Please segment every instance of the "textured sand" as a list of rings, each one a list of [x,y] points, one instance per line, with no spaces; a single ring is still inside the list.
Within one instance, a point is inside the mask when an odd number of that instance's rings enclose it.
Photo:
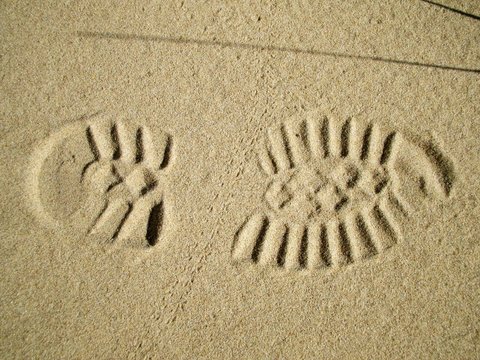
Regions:
[[[480,151],[480,2],[441,0],[445,6],[462,10],[465,14],[422,1],[293,1],[263,3],[246,2],[147,1],[136,6],[104,1],[27,2],[5,1],[0,4],[0,112],[0,254],[2,273],[0,280],[0,355],[7,359],[239,358],[298,359],[475,359],[480,357],[479,155]]]

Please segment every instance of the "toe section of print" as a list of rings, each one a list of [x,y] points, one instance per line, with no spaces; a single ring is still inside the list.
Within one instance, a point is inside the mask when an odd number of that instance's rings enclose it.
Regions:
[[[302,119],[288,120],[267,130],[259,145],[258,164],[268,180],[263,199],[259,199],[258,211],[247,218],[240,227],[235,237],[232,253],[234,261],[273,266],[291,270],[308,270],[341,267],[376,256],[396,246],[403,238],[402,225],[428,196],[443,202],[450,197],[455,183],[455,172],[453,162],[443,150],[438,141],[406,135],[396,130],[387,130],[374,123],[363,123],[351,118],[340,120],[332,116],[315,114]]]

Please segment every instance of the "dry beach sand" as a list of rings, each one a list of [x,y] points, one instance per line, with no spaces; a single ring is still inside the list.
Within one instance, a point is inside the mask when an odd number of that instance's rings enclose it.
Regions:
[[[480,1],[441,0],[441,5],[426,1],[324,1],[302,0],[258,2],[201,1],[179,0],[129,4],[110,1],[1,1],[0,6],[0,150],[0,262],[0,358],[10,359],[479,359],[480,351],[479,155],[480,151]]]

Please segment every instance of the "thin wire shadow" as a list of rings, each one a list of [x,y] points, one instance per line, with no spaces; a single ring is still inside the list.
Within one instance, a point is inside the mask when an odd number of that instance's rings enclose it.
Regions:
[[[472,18],[476,20],[480,20],[480,16],[479,16],[469,13],[450,7],[443,4],[438,3],[430,0],[419,0],[432,5],[437,6],[455,13],[468,17]]]
[[[233,48],[257,51],[267,51],[284,52],[307,55],[362,60],[421,67],[458,71],[472,73],[480,73],[480,69],[475,69],[452,66],[424,63],[413,61],[407,61],[380,57],[372,56],[364,56],[345,53],[303,49],[291,47],[283,47],[267,45],[258,45],[254,44],[238,43],[226,41],[203,40],[197,39],[189,39],[177,37],[168,37],[149,35],[130,34],[106,32],[78,31],[77,36],[85,38],[96,38],[120,40],[148,41],[179,44],[185,44],[207,46],[225,48]]]

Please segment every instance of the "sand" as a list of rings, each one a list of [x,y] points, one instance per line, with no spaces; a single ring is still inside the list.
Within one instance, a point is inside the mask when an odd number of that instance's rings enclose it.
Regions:
[[[287,2],[147,1],[133,5],[106,1],[4,1],[1,5],[0,241],[1,277],[0,355],[8,359],[479,359],[480,351],[479,155],[480,151],[480,2],[442,0],[443,7],[424,1],[291,1]]]

